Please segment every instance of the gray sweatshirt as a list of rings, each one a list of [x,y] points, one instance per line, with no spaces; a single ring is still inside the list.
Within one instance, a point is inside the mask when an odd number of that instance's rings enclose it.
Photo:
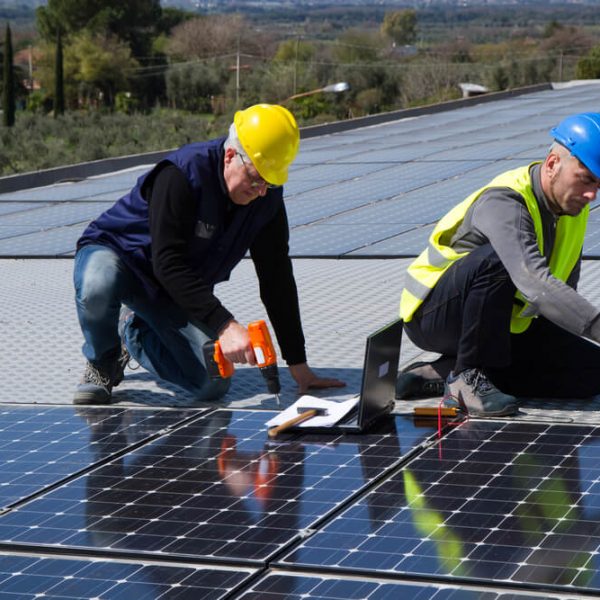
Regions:
[[[489,242],[502,262],[516,287],[532,306],[525,315],[530,316],[540,314],[564,329],[577,335],[587,337],[600,343],[600,311],[578,293],[576,288],[580,273],[581,257],[566,284],[551,274],[548,263],[555,241],[557,217],[549,208],[548,200],[542,190],[540,176],[540,164],[531,168],[532,188],[539,205],[543,227],[544,255],[539,252],[533,220],[521,195],[508,188],[492,188],[483,193],[470,207],[463,221],[452,238],[450,245],[458,252],[468,251]]]

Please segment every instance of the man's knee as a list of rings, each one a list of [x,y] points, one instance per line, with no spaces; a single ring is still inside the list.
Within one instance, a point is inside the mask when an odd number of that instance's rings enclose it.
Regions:
[[[104,273],[95,271],[87,274],[84,278],[81,286],[77,291],[76,297],[78,306],[91,318],[101,318],[109,311],[115,300],[116,279],[109,273]]]
[[[77,306],[91,318],[101,318],[110,308],[116,302],[119,271],[117,255],[109,249],[94,252],[85,259],[80,268],[80,273],[75,281]]]

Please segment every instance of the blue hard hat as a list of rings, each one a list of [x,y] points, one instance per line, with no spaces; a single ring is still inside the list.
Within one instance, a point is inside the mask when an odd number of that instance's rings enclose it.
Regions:
[[[554,139],[570,151],[595,177],[600,178],[600,113],[589,112],[573,115],[566,118],[550,131]]]

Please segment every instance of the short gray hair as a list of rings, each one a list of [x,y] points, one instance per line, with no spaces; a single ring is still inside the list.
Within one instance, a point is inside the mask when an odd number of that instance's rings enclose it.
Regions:
[[[237,153],[241,154],[243,159],[251,162],[251,161],[246,152],[242,146],[237,134],[237,131],[234,123],[231,123],[228,135],[224,143],[225,150],[231,148]]]
[[[554,141],[549,149],[549,153],[554,153],[558,154],[562,159],[568,156],[572,156],[571,151],[560,143],[556,141]]]

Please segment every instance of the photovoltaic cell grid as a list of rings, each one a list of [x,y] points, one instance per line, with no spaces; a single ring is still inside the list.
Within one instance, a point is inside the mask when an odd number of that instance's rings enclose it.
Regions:
[[[296,257],[318,255],[341,258],[345,254],[354,251],[358,252],[366,246],[370,246],[374,235],[381,239],[386,239],[394,237],[411,228],[411,225],[389,224],[376,223],[367,225],[361,224],[320,224],[296,229],[290,240],[290,252]]]
[[[329,576],[304,575],[295,573],[271,573],[250,586],[249,590],[239,596],[240,600],[301,600],[305,598],[317,598],[321,600],[398,600],[402,599],[413,600],[540,600],[540,596],[512,591],[505,593],[485,588],[467,588],[463,586],[451,586],[442,584],[397,582],[368,579],[348,578]],[[575,598],[575,595],[557,595],[546,592],[543,597],[547,600]]]
[[[98,196],[110,195],[114,201],[123,193],[131,189],[139,176],[146,172],[152,165],[145,165],[110,174],[110,176],[105,175],[92,177],[79,181],[60,182],[55,184],[5,193],[1,193],[0,186],[0,203],[15,201],[23,201],[27,202],[38,201],[79,201],[83,202],[89,200],[98,201]]]
[[[0,242],[0,258],[5,257],[47,257],[74,256],[76,243],[88,222],[86,221],[76,225],[55,227],[49,230],[42,230],[31,233],[23,234],[16,228],[12,228],[12,235],[8,235],[4,232],[5,236]]]
[[[168,411],[136,409],[127,410],[116,408],[102,410],[86,407],[75,409],[71,407],[26,407],[0,407],[0,508],[8,506],[81,471],[98,461],[124,451],[130,446],[170,428],[183,420],[198,414],[198,411]]]
[[[0,516],[0,544],[7,550],[35,551],[57,549],[72,552],[83,549],[106,556],[121,555],[228,563],[261,564],[366,486],[383,476],[404,457],[434,433],[435,423],[417,429],[407,417],[397,417],[375,432],[352,436],[301,436],[290,434],[274,441],[268,439],[264,423],[275,413],[268,411],[215,411],[148,443]],[[100,439],[95,451],[100,456],[104,453]]]
[[[49,558],[21,555],[0,554],[0,597],[4,600],[35,600],[43,597],[52,600],[83,599],[90,598],[96,600],[217,600],[225,597],[252,575],[254,571],[247,569],[232,570],[184,565],[153,564],[136,562],[92,560],[81,558]]]
[[[3,215],[1,223],[3,229],[14,227],[21,231],[30,232],[75,224],[91,220],[103,211],[110,207],[113,203],[99,202],[90,203],[64,202],[62,203],[47,203],[41,207],[37,205],[27,209]]]
[[[597,591],[600,587],[599,552],[600,546],[600,429],[595,426],[483,421],[472,420],[452,429],[449,433],[285,556],[276,566],[375,575],[379,573],[469,581],[528,587],[532,589]]]
[[[292,167],[286,188],[293,254],[297,256],[333,257],[416,256],[423,248],[420,236],[412,233],[412,224],[425,225],[434,223],[443,212],[500,172],[542,157],[550,142],[549,129],[569,113],[597,109],[598,87],[592,84],[545,91],[418,117],[303,140],[298,158]],[[149,165],[106,176],[0,195],[0,256],[73,256],[76,241],[88,222],[129,189]],[[34,231],[23,226],[23,222],[35,222],[36,214],[26,215],[29,209],[5,219],[3,203],[29,202],[33,211],[40,200],[48,203],[44,217],[45,225],[33,225]],[[347,216],[365,227],[359,230],[360,243],[353,247],[348,244],[348,235],[336,235],[335,230],[319,227]],[[402,227],[391,240],[380,203],[397,203]],[[404,202],[403,195],[417,192],[422,188],[428,188],[426,195],[420,196],[418,209]],[[452,197],[444,197],[444,188],[455,177],[462,182]],[[584,247],[585,257],[600,257],[598,245],[593,241]],[[76,206],[64,208],[61,204],[70,201]],[[315,227],[308,235],[305,226]]]

